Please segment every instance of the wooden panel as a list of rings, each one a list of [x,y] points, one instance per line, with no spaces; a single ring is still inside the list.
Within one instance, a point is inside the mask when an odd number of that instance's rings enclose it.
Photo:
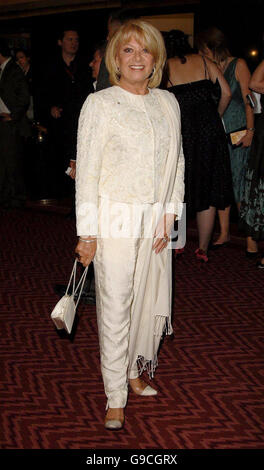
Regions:
[[[169,31],[173,29],[178,29],[184,32],[189,35],[189,40],[191,45],[193,45],[194,23],[194,13],[179,13],[177,14],[158,15],[152,16],[142,16],[141,18],[146,20],[150,22],[154,26],[161,31]]]
[[[199,4],[201,0],[130,0],[126,1],[122,0],[0,0],[0,19],[8,19],[34,16],[77,11],[92,9],[109,8],[119,8],[123,7],[134,8],[158,7],[190,5]]]
[[[51,7],[62,6],[82,4],[89,4],[102,3],[102,2],[102,0],[0,0],[0,7],[6,7],[6,9],[8,9],[13,6],[21,6],[29,8],[38,8]],[[104,3],[111,3],[109,2],[103,2]]]
[[[117,8],[121,7],[121,2],[117,0],[41,0],[43,1],[35,0],[0,0],[0,19],[8,19],[34,16],[77,11],[90,9],[109,8]]]
[[[31,7],[40,8],[54,6],[54,7],[63,5],[65,6],[83,4],[97,4],[103,3],[107,4],[116,3],[123,7],[128,6],[130,7],[135,6],[143,7],[175,5],[180,4],[190,4],[201,3],[197,0],[136,0],[132,1],[128,0],[127,1],[121,0],[113,2],[108,0],[109,1],[95,0],[0,0],[0,7],[6,7],[8,8],[15,5],[27,5],[28,8],[33,8]]]

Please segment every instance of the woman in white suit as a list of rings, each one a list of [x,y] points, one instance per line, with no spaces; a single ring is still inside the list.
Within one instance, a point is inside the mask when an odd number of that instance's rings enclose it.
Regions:
[[[184,160],[181,143],[180,115],[178,103],[171,93],[156,88],[160,83],[166,55],[163,39],[159,31],[147,22],[136,20],[125,24],[117,31],[109,43],[106,52],[106,63],[113,86],[89,96],[83,106],[79,121],[77,154],[76,199],[77,234],[79,238],[76,251],[79,261],[86,267],[93,259],[95,268],[97,315],[100,346],[101,367],[107,401],[105,424],[106,429],[120,429],[124,423],[124,409],[126,405],[129,384],[133,392],[141,396],[156,395],[157,391],[140,378],[141,373],[146,369],[152,379],[157,363],[157,353],[161,337],[164,333],[171,334],[171,250],[167,249],[174,220],[179,217],[184,196]]]

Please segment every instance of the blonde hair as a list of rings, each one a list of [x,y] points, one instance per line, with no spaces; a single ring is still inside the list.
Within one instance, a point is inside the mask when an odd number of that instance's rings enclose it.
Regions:
[[[155,67],[147,85],[151,88],[159,86],[162,78],[163,69],[166,59],[166,51],[163,38],[160,32],[153,26],[149,23],[139,20],[131,20],[120,27],[113,36],[109,42],[106,51],[105,61],[109,74],[110,82],[114,85],[119,85],[120,77],[116,63],[116,57],[118,49],[121,45],[127,43],[133,36],[136,41],[145,46],[153,56],[155,61]]]

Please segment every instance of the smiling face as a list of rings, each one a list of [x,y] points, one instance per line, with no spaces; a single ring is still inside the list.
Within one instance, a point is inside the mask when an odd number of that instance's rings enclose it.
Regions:
[[[116,64],[119,70],[120,76],[120,86],[129,91],[132,91],[136,87],[146,88],[151,74],[155,65],[155,61],[154,57],[143,44],[140,44],[133,36],[125,43],[121,44],[118,48],[116,58]]]

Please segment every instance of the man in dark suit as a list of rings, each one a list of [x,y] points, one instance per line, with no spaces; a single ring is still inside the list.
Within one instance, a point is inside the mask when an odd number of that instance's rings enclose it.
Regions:
[[[30,133],[30,127],[26,115],[30,100],[30,96],[27,83],[24,75],[20,67],[11,58],[9,49],[5,41],[1,39],[0,42],[0,110],[0,205],[7,208],[14,207],[20,207],[25,203],[26,195],[23,180],[23,163],[22,159],[23,151],[23,137],[27,137]]]
[[[67,165],[71,167],[69,177],[64,175],[70,184],[75,179],[77,131],[79,114],[83,103],[89,93],[94,92],[93,83],[93,79],[97,77],[89,71],[88,61],[84,63],[78,58],[77,53],[79,45],[79,37],[77,31],[73,30],[65,30],[58,41],[61,48],[61,56],[57,60],[49,71],[50,73],[47,83],[49,83],[49,95],[46,95],[46,103],[50,125],[56,132],[56,140],[59,147],[57,151],[62,153],[62,161],[64,165],[64,171],[61,167],[61,174],[63,174]],[[85,282],[81,299],[90,304],[94,304],[95,300],[94,277],[93,266],[91,263]],[[61,296],[65,294],[67,285],[55,284],[55,292]],[[70,215],[75,215],[73,210]],[[76,186],[72,184],[73,190]]]
[[[60,34],[58,40],[59,52],[50,63],[45,66],[45,71],[43,71],[43,78],[39,93],[39,98],[37,104],[37,115],[42,124],[47,127],[53,153],[53,167],[51,170],[54,175],[55,187],[57,191],[56,197],[61,197],[70,196],[73,190],[73,186],[65,172],[71,161],[76,159],[76,150],[78,119],[82,105],[88,94],[93,91],[92,80],[88,65],[88,61],[80,56],[78,52],[79,48],[79,34],[74,28],[66,27]]]
[[[88,304],[95,304],[95,284],[93,263],[90,264],[84,285],[81,297],[81,300]],[[93,83],[93,87],[96,88],[97,79],[101,61],[104,55],[106,46],[106,41],[102,41],[95,46],[93,58],[89,65],[92,71],[92,77],[95,81]],[[55,286],[55,291],[58,295],[63,296],[67,289],[67,285],[57,284]],[[74,181],[76,173],[76,161],[72,159],[70,164],[71,166],[71,172],[69,175]]]
[[[137,18],[133,10],[125,9],[120,9],[122,10],[113,11],[110,15],[108,20],[107,29],[108,27],[107,41],[110,41],[115,32],[119,29],[121,25],[128,21]],[[96,91],[102,90],[111,86],[109,79],[109,74],[105,64],[104,56],[101,61],[96,87]]]

